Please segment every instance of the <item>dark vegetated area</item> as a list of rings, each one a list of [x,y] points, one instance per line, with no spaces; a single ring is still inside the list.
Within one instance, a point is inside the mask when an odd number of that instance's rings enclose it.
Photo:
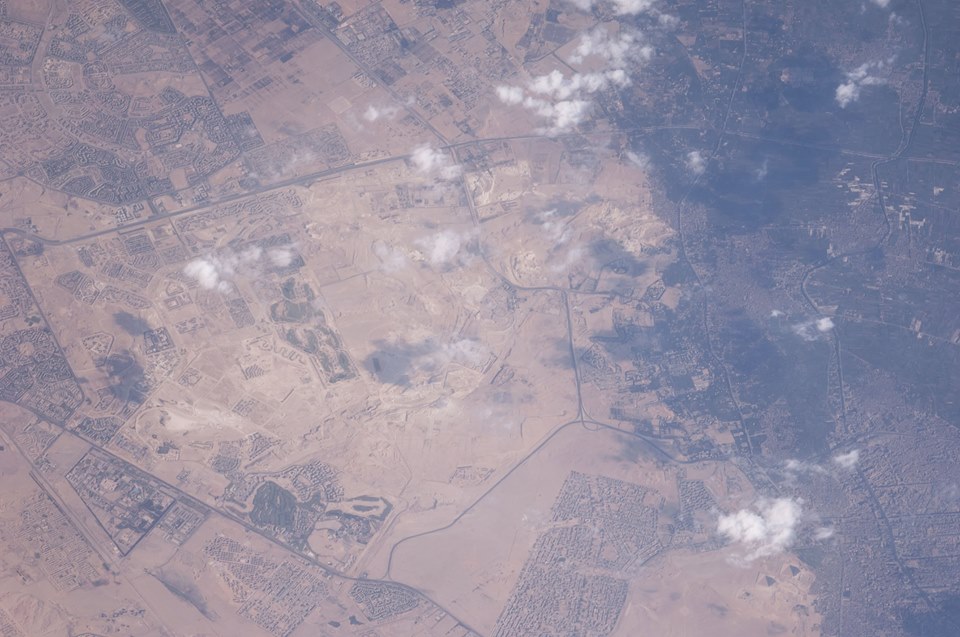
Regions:
[[[267,481],[258,488],[254,496],[253,507],[250,513],[251,520],[259,526],[271,526],[289,531],[293,529],[297,508],[297,500],[293,494],[271,481]]]
[[[821,452],[827,448],[829,436],[832,432],[832,418],[826,407],[827,381],[826,369],[831,350],[828,341],[807,341],[791,333],[776,341],[771,340],[764,329],[746,317],[740,309],[733,309],[728,312],[717,335],[723,358],[736,378],[740,400],[762,410],[781,400],[787,407],[791,417],[777,426],[795,429],[794,435],[785,437],[798,441],[793,453],[804,456]]]

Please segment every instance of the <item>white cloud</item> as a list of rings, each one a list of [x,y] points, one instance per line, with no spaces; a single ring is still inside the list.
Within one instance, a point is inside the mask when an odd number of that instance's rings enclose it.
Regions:
[[[846,108],[850,104],[858,100],[860,95],[860,86],[855,82],[849,81],[838,86],[835,92],[835,99],[842,108]]]
[[[613,0],[613,4],[617,13],[623,15],[635,15],[650,11],[655,4],[655,0]]]
[[[251,278],[261,274],[264,264],[276,267],[286,267],[292,263],[296,253],[291,246],[274,246],[265,251],[257,246],[250,246],[239,252],[224,250],[217,254],[210,254],[193,259],[184,266],[183,273],[194,280],[205,289],[228,293],[234,289],[234,279],[241,277]]]
[[[588,59],[593,58],[603,59],[610,67],[621,68],[630,63],[648,62],[654,55],[654,47],[642,42],[640,33],[624,31],[614,34],[601,27],[597,27],[589,32],[582,34],[577,46],[572,54],[568,56],[568,63],[579,64]]]
[[[784,468],[787,472],[796,473],[813,473],[822,474],[826,473],[826,470],[818,464],[807,462],[795,459],[788,459],[784,464]]]
[[[583,260],[586,254],[584,247],[579,245],[574,245],[567,250],[562,260],[551,264],[549,269],[555,273],[564,272]]]
[[[250,170],[247,176],[260,180],[273,180],[300,176],[304,170],[314,168],[319,157],[311,149],[297,148],[285,153],[277,161],[260,166],[260,170]]]
[[[846,453],[838,454],[833,457],[833,462],[840,467],[847,470],[851,470],[856,466],[859,461],[860,452],[857,448]]]
[[[533,77],[527,86],[527,90],[532,93],[562,100],[574,98],[582,94],[592,94],[610,85],[625,86],[631,82],[622,68],[602,72],[576,73],[567,78],[558,70],[554,70],[548,74]]]
[[[516,105],[521,104],[524,100],[524,91],[520,87],[514,86],[501,85],[495,88],[498,97],[502,102],[508,105]]]
[[[752,509],[743,509],[732,514],[720,516],[717,525],[717,531],[731,541],[742,545],[749,552],[742,558],[748,561],[782,552],[792,545],[796,537],[796,529],[800,522],[802,511],[801,501],[789,498],[759,499]]]
[[[554,246],[559,246],[564,244],[571,238],[571,231],[567,222],[557,219],[556,209],[551,209],[540,213],[537,216],[543,230]]]
[[[624,15],[635,15],[650,11],[655,3],[655,0],[610,0],[610,3],[617,14]],[[575,7],[583,11],[588,11],[592,10],[594,6],[600,4],[600,0],[567,0]]]
[[[461,260],[459,256],[461,249],[471,238],[470,233],[462,233],[451,230],[444,230],[428,237],[417,240],[416,244],[424,251],[423,257],[434,267],[441,267],[450,265]]]
[[[424,242],[427,249],[427,258],[432,265],[439,265],[448,263],[456,256],[461,246],[461,239],[459,234],[451,231],[446,231],[432,236],[432,237]]]
[[[407,257],[401,249],[389,245],[382,241],[377,240],[373,246],[373,253],[381,261],[381,269],[386,272],[395,272],[401,270],[407,266]]]
[[[835,531],[832,527],[818,527],[814,533],[814,539],[818,541],[822,541],[830,538],[834,535]]]
[[[225,268],[216,257],[207,257],[195,259],[187,264],[183,270],[184,274],[198,282],[200,286],[206,289],[216,289],[222,292],[228,292],[232,287],[230,283],[224,280],[224,276],[228,276],[233,272],[224,272]]]
[[[293,261],[296,254],[292,248],[284,246],[282,247],[272,247],[267,250],[267,258],[273,266],[281,268],[289,266]]]
[[[757,181],[761,181],[765,179],[769,172],[769,160],[765,158],[760,167],[754,170],[754,176]]]
[[[577,70],[567,76],[556,69],[547,74],[530,77],[523,86],[503,85],[495,87],[495,93],[500,101],[510,106],[521,106],[547,121],[547,125],[539,130],[549,135],[565,132],[576,127],[588,117],[594,105],[592,96],[600,91],[627,87],[631,82],[627,69],[635,70],[654,57],[654,48],[646,43],[642,34],[634,30],[613,30],[602,27],[597,27],[581,35],[574,49],[567,57],[567,63],[577,65],[592,60],[591,69],[600,66],[600,70]],[[589,9],[592,4],[580,2],[577,7]]]
[[[650,11],[656,16],[659,26],[667,29],[676,27],[680,22],[679,18],[673,15],[657,11],[657,10]]]
[[[364,112],[362,116],[365,121],[372,123],[381,120],[393,120],[399,115],[403,109],[400,105],[392,104],[378,105],[374,104],[370,104]],[[409,108],[414,105],[415,101],[413,97],[409,97],[402,106]]]
[[[590,11],[598,5],[606,5],[611,7],[614,13],[621,15],[633,15],[646,14],[656,18],[660,26],[667,27],[675,26],[679,21],[675,16],[663,13],[655,7],[656,0],[567,0],[572,5],[582,11]]]
[[[508,105],[520,105],[548,121],[549,125],[541,130],[549,135],[567,131],[580,124],[589,114],[592,108],[592,102],[585,98],[608,87],[625,87],[631,83],[624,69],[614,69],[601,72],[575,73],[566,78],[558,69],[547,74],[532,77],[525,87],[503,85],[496,87],[496,94],[501,101]]]
[[[770,313],[770,317],[773,318],[777,318],[781,317],[785,315],[783,311],[777,309],[773,309]]]
[[[841,108],[845,108],[860,98],[862,88],[866,86],[880,85],[886,83],[886,79],[874,75],[872,71],[881,72],[893,62],[893,57],[888,60],[883,60],[865,63],[846,74],[846,81],[838,86],[835,92],[835,99]]]
[[[478,369],[486,365],[493,356],[492,350],[479,340],[464,338],[448,342],[440,342],[432,336],[422,341],[410,341],[396,346],[398,351],[409,350],[410,354],[404,354],[405,362],[410,369],[418,373],[434,374],[453,364],[474,369]]]
[[[391,106],[378,107],[374,105],[369,105],[363,115],[363,119],[369,122],[375,122],[381,119],[393,119],[398,114],[399,110],[398,108]]]
[[[481,342],[477,340],[464,338],[449,344],[444,345],[440,353],[440,361],[443,363],[452,362],[462,365],[466,367],[477,368],[485,364],[491,358],[491,352],[489,348]]]
[[[820,336],[834,329],[835,325],[831,318],[827,317],[820,317],[822,318],[812,319],[795,324],[790,328],[794,333],[807,341],[814,341],[819,340]]]
[[[700,151],[690,151],[686,157],[685,164],[688,170],[695,175],[700,176],[705,172],[707,160]]]
[[[429,144],[423,144],[413,149],[410,156],[410,160],[417,171],[426,175],[430,175],[446,181],[454,180],[461,175],[461,168],[452,161],[449,155],[433,147]]]
[[[631,151],[627,151],[626,154],[627,158],[635,165],[642,170],[648,170],[651,165],[651,159],[648,155],[641,153],[635,153]]]
[[[815,474],[826,474],[830,473],[827,468],[816,463],[804,461],[796,459],[787,459],[783,465],[784,471],[788,474],[810,473]],[[831,462],[838,467],[845,470],[852,470],[858,463],[860,454],[859,450],[855,449],[848,452],[834,455]]]
[[[885,9],[886,8],[890,5],[890,0],[871,0],[872,3],[878,7]]]

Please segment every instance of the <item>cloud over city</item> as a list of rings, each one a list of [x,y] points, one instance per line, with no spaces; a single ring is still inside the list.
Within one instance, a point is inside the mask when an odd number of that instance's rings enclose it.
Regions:
[[[747,562],[760,558],[780,553],[788,549],[795,541],[802,514],[802,500],[783,497],[774,499],[760,499],[750,508],[742,509],[732,514],[720,516],[717,523],[718,532],[732,542],[740,545],[747,552],[740,558]]]
[[[591,11],[595,8],[604,5],[609,6],[616,15],[630,15],[649,14],[659,18],[663,14],[656,8],[657,0],[568,0],[570,4],[582,11]]]
[[[853,470],[859,462],[860,452],[857,448],[848,452],[835,455],[833,458],[833,462],[839,467],[846,470]]]
[[[204,289],[217,291],[221,293],[228,293],[234,290],[234,280],[240,277],[251,278],[261,274],[266,267],[280,268],[289,266],[296,256],[296,252],[292,246],[272,246],[266,249],[256,246],[250,246],[238,252],[228,249],[198,257],[187,263],[182,270],[184,274],[195,281]]]
[[[694,175],[698,176],[702,175],[706,171],[707,159],[700,151],[695,150],[688,153],[685,159],[685,165],[688,171]]]
[[[623,68],[599,72],[576,73],[566,76],[558,70],[554,70],[547,74],[531,77],[524,87],[505,85],[501,85],[496,88],[496,93],[501,102],[507,105],[519,105],[541,117],[548,123],[539,130],[547,134],[556,134],[569,131],[581,123],[592,111],[593,103],[589,96],[609,87],[621,88],[630,84],[630,80]]]
[[[819,317],[821,318],[812,319],[791,325],[791,331],[806,341],[817,341],[836,327],[833,321],[830,317]]]
[[[392,120],[401,115],[405,108],[410,108],[414,103],[414,99],[411,97],[404,101],[403,106],[394,103],[382,104],[370,104],[361,116],[364,120],[371,123],[383,120]]]
[[[784,462],[783,469],[789,474],[810,473],[815,474],[826,474],[828,471],[818,464],[796,459],[789,459]]]
[[[574,71],[566,74],[556,69],[548,73],[531,77],[521,84],[501,85],[495,88],[497,97],[506,105],[521,106],[545,120],[546,124],[539,130],[547,134],[558,134],[572,130],[584,121],[593,111],[596,94],[609,89],[621,89],[631,84],[630,75],[653,58],[654,48],[639,31],[623,27],[609,28],[598,26],[581,35],[572,51],[566,55],[566,62]],[[590,66],[581,70],[579,65]]]
[[[642,170],[648,170],[651,166],[652,161],[648,154],[642,153],[636,153],[632,151],[626,151],[626,157],[631,163]]]
[[[829,468],[830,464],[826,466],[813,462],[796,459],[788,459],[783,464],[783,471],[790,477],[800,474],[812,474],[827,475],[832,473]],[[832,456],[830,465],[842,470],[847,471],[853,470],[858,464],[860,456],[860,449],[854,449],[850,451],[836,454]]]
[[[400,248],[388,244],[381,240],[376,240],[372,247],[372,252],[380,262],[380,269],[385,272],[390,273],[399,271],[403,269],[407,266],[408,260],[404,251]]]
[[[641,32],[622,30],[614,33],[602,27],[597,27],[586,33],[582,34],[573,52],[567,56],[567,61],[573,64],[580,64],[592,58],[604,61],[608,66],[621,69],[630,64],[637,64],[649,61],[655,53],[653,46],[645,42]]]
[[[894,61],[891,59],[886,61],[882,60],[863,64],[851,71],[846,73],[846,80],[837,87],[835,93],[835,100],[841,108],[845,108],[860,99],[863,87],[881,85],[886,83],[886,79],[877,75],[890,65]]]
[[[469,232],[460,232],[453,230],[443,230],[417,240],[415,244],[420,248],[423,258],[434,268],[443,268],[462,263],[469,259],[470,255],[465,252],[469,243],[473,241],[474,235]]]
[[[363,119],[368,122],[376,122],[383,119],[391,120],[391,119],[395,118],[400,111],[400,109],[394,106],[384,106],[380,107],[370,104],[363,114]]]
[[[451,181],[457,179],[461,173],[461,169],[448,154],[428,144],[422,144],[412,150],[410,156],[410,162],[419,173],[445,181]]]

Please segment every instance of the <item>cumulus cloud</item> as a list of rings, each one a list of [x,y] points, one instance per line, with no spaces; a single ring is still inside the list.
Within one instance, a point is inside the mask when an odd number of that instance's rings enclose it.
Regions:
[[[890,5],[890,0],[871,0],[872,3],[878,7],[885,9],[886,8]]]
[[[834,535],[835,531],[832,527],[818,527],[814,532],[814,539],[818,541],[822,541],[830,538]]]
[[[699,151],[692,151],[687,154],[685,161],[686,168],[694,175],[699,176],[705,173],[707,161],[703,154]]]
[[[572,99],[581,94],[591,94],[601,90],[611,85],[622,87],[628,85],[630,81],[624,69],[615,69],[602,72],[576,73],[566,78],[559,70],[555,70],[548,74],[534,77],[526,88],[532,93],[562,100]]]
[[[798,474],[816,474],[823,475],[831,473],[828,468],[816,463],[795,459],[788,459],[783,464],[783,468],[788,477],[792,477]],[[852,470],[858,463],[860,454],[859,450],[855,449],[848,452],[837,454],[832,457],[832,464],[837,467],[844,470]]]
[[[835,100],[841,108],[845,108],[860,98],[862,88],[867,86],[880,85],[886,83],[886,79],[879,77],[875,74],[881,72],[894,61],[892,59],[865,63],[846,74],[846,81],[838,86],[835,92]]]
[[[400,105],[392,104],[370,104],[364,112],[362,116],[365,121],[373,123],[382,120],[393,120],[399,115],[403,109]],[[412,106],[415,102],[414,98],[410,97],[404,102],[404,106],[408,108]]]
[[[672,27],[679,21],[675,16],[661,12],[656,6],[656,0],[567,0],[570,4],[582,11],[590,11],[599,6],[609,6],[616,15],[639,15],[644,14],[655,18],[661,27]]]
[[[625,87],[631,82],[627,74],[622,68],[599,72],[577,73],[565,77],[558,69],[545,75],[533,76],[524,87],[502,85],[495,88],[497,96],[505,105],[520,105],[548,121],[548,125],[540,130],[549,134],[565,132],[579,125],[589,114],[593,105],[587,97],[609,87]]]
[[[424,257],[430,265],[436,268],[442,268],[462,261],[461,250],[471,239],[471,233],[463,233],[451,230],[445,230],[416,241],[416,245],[422,249]]]
[[[229,294],[234,288],[234,280],[241,276],[249,278],[256,276],[262,272],[265,266],[279,268],[288,267],[297,256],[293,246],[274,246],[265,250],[258,246],[250,246],[240,251],[224,250],[216,254],[210,254],[193,259],[184,266],[183,273],[197,282],[203,288]]]
[[[252,169],[248,171],[247,176],[258,180],[276,180],[299,176],[305,172],[316,168],[319,157],[316,153],[307,148],[298,147],[283,153],[277,160],[260,165],[258,169]]]
[[[563,256],[560,260],[550,264],[550,271],[556,273],[565,272],[584,259],[586,255],[586,251],[582,245],[573,245],[566,250]]]
[[[492,354],[490,349],[480,341],[473,339],[464,338],[444,345],[438,355],[441,363],[455,363],[466,367],[475,368],[482,367],[490,359]]]
[[[449,182],[459,177],[461,173],[461,168],[453,162],[449,155],[433,147],[429,144],[423,144],[413,149],[410,156],[410,160],[416,170],[425,175],[429,175]]]
[[[624,15],[634,15],[649,11],[653,8],[656,0],[613,0],[613,4],[617,12]]]
[[[630,162],[642,170],[646,170],[650,168],[651,163],[651,159],[648,155],[641,153],[635,153],[627,150],[626,155]]]
[[[548,124],[540,130],[550,135],[565,132],[576,127],[590,115],[594,105],[593,96],[600,91],[627,87],[631,82],[627,69],[636,69],[654,57],[654,49],[638,31],[623,28],[616,30],[597,27],[581,35],[574,49],[566,58],[567,63],[575,66],[591,60],[591,68],[600,70],[579,70],[567,75],[558,70],[529,78],[523,86],[501,85],[495,88],[496,96],[505,104],[522,106],[545,120]]]
[[[266,255],[269,262],[275,267],[281,268],[288,267],[293,261],[296,255],[295,251],[291,248],[286,246],[280,247],[272,247],[267,250]]]
[[[395,272],[401,270],[407,266],[407,258],[403,250],[378,240],[373,245],[373,253],[380,261],[382,270],[386,272]]]
[[[437,373],[452,364],[474,369],[479,369],[485,366],[493,356],[492,350],[476,339],[462,338],[444,342],[431,337],[418,342],[401,340],[381,347],[380,360],[381,370],[377,373],[393,382],[409,380],[409,372],[432,374]]]
[[[824,474],[828,472],[820,465],[795,459],[788,459],[784,464],[784,469],[789,473],[809,473]]]
[[[790,329],[797,335],[807,341],[814,341],[819,340],[820,336],[833,330],[835,325],[831,318],[827,317],[820,317],[822,318],[813,319],[794,324]]]
[[[363,119],[372,123],[384,119],[393,119],[399,113],[399,109],[393,106],[384,106],[380,107],[370,104],[363,114]]]
[[[635,15],[646,12],[651,11],[655,5],[655,0],[611,0],[610,3],[617,14],[624,15]],[[583,11],[591,11],[595,5],[601,4],[599,0],[569,0],[570,4]]]
[[[561,218],[558,218],[556,209],[551,209],[539,213],[536,217],[536,219],[544,233],[553,244],[556,247],[563,245],[571,238],[572,233],[569,224],[569,220],[565,221]]]
[[[189,277],[197,281],[202,288],[207,289],[217,289],[222,292],[228,292],[233,286],[223,278],[233,273],[228,266],[222,265],[220,260],[215,257],[205,257],[196,259],[190,262],[184,267],[183,272]]]
[[[197,258],[187,263],[183,269],[183,273],[196,281],[202,288],[210,290],[216,290],[222,293],[230,292],[233,288],[232,279],[242,271],[261,259],[262,249],[253,245],[240,253],[228,252],[217,255],[209,255]]]
[[[848,452],[835,455],[833,458],[833,462],[842,469],[851,470],[856,467],[856,466],[859,461],[860,452],[857,448]]]
[[[515,86],[502,85],[495,88],[495,90],[498,97],[502,102],[508,105],[518,105],[524,103],[525,94],[522,88]]]
[[[640,63],[648,61],[653,57],[655,51],[651,45],[644,43],[641,35],[637,32],[623,31],[613,34],[600,26],[582,35],[574,51],[566,59],[573,64],[579,64],[591,58],[596,58],[604,61],[607,65],[618,68],[622,68],[629,63]]]
[[[767,176],[769,172],[769,160],[765,158],[760,167],[754,170],[754,176],[757,181],[763,181]]]
[[[732,542],[742,545],[748,551],[742,558],[748,562],[758,558],[772,555],[782,552],[790,547],[796,538],[796,532],[802,516],[802,501],[789,498],[759,499],[752,509],[743,509],[732,514],[720,516],[717,523],[718,532]]]
[[[838,86],[835,92],[835,100],[842,108],[846,108],[850,104],[858,100],[860,95],[860,87],[858,83],[852,81],[848,81]]]

